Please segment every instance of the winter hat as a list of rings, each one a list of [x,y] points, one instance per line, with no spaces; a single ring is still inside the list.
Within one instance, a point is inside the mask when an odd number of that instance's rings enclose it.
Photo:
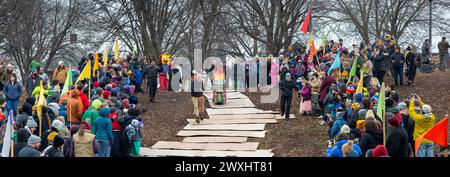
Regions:
[[[356,128],[360,129],[360,130],[364,128],[365,124],[365,120],[359,120],[358,119]]]
[[[94,88],[96,88],[100,87],[100,83],[96,81],[93,83]]]
[[[375,116],[372,110],[368,110],[366,114],[366,119],[375,119]]]
[[[432,109],[430,105],[424,105],[422,108],[422,112],[423,110],[424,114],[428,114],[432,112]]]
[[[57,94],[53,94],[49,96],[49,99],[50,103],[57,103],[58,102],[60,97],[59,96],[61,95]]]
[[[31,105],[35,105],[36,101],[36,98],[33,96],[31,96],[27,98],[26,101],[27,103]]]
[[[59,120],[55,120],[53,121],[51,126],[56,128],[60,128],[64,126],[63,122],[62,122]]]
[[[37,69],[35,68],[31,68],[31,72],[37,72]]]
[[[357,110],[361,108],[360,104],[358,103],[353,103],[352,105],[352,109],[355,110]]]
[[[51,131],[47,137],[48,142],[53,142],[54,139],[57,135],[58,137],[58,132],[55,131]]]
[[[93,101],[91,105],[93,109],[94,108],[95,110],[99,110],[101,106],[101,104],[102,104],[100,100],[97,99]]]
[[[346,71],[345,71],[340,75],[344,78],[348,78],[349,73]]]
[[[285,78],[288,79],[288,78],[291,79],[291,74],[290,73],[286,73]]]
[[[391,125],[393,127],[398,127],[400,124],[400,120],[395,117],[391,117],[393,118],[389,118],[388,121],[389,125]]]
[[[131,123],[131,125],[135,127],[139,127],[140,126],[140,122],[136,119],[133,119]]]
[[[355,97],[355,101],[358,102],[362,102],[363,96],[365,96],[361,93],[357,93],[354,97]]]
[[[99,112],[99,116],[104,118],[108,118],[108,117],[110,113],[110,109],[106,107],[102,108]]]
[[[367,110],[363,109],[362,109],[358,111],[358,118],[360,118],[365,119],[367,114]]]
[[[63,138],[59,136],[55,136],[53,140],[53,146],[58,147],[62,147],[60,146],[64,145],[64,139]]]
[[[391,98],[386,98],[385,102],[386,101],[385,103],[387,107],[390,107],[395,106],[395,101]]]
[[[355,93],[356,90],[355,90],[354,86],[350,85],[346,88],[347,93]]]
[[[108,98],[112,95],[111,94],[108,90],[104,90],[106,91],[103,91],[102,96],[103,98],[108,99],[110,99]]]
[[[344,133],[350,133],[350,127],[347,125],[343,125],[341,128],[340,132],[341,134]]]
[[[58,64],[59,67],[62,63],[63,64],[65,63],[63,61],[59,61]]]
[[[387,149],[382,145],[378,145],[373,151],[372,157],[387,157],[388,155]]]
[[[138,103],[138,97],[133,95],[128,98],[130,104],[134,104],[137,105]]]
[[[400,111],[403,110],[407,109],[407,104],[404,102],[400,102],[402,103],[399,103],[397,107]]]
[[[35,120],[31,117],[30,117],[27,122],[26,126],[29,128],[37,128],[37,124]]]
[[[24,112],[29,115],[32,115],[32,106],[29,104],[25,103],[22,107],[23,112]]]
[[[87,122],[82,122],[81,121],[80,126],[83,125],[84,125],[86,130],[90,130],[91,128],[90,124]]]
[[[41,142],[41,138],[35,135],[31,135],[28,140],[28,145],[31,145],[36,144]]]

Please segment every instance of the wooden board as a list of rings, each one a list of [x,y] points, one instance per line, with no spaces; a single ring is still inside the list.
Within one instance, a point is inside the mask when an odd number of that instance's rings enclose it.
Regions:
[[[231,100],[227,100],[226,104],[222,105],[220,105],[210,104],[212,109],[222,109],[239,108],[255,108],[256,106],[248,99],[229,99]],[[212,103],[212,100],[209,100],[210,103]]]
[[[192,124],[188,124],[185,128],[184,126],[184,130],[234,130],[251,131],[264,130],[265,126],[265,124],[216,124],[212,125]]]
[[[256,151],[259,143],[257,142],[232,143],[195,143],[175,142],[171,142],[161,141],[152,146],[152,149],[164,149],[185,150],[204,150],[223,151]]]
[[[278,124],[277,120],[273,119],[205,119],[205,120],[200,122],[199,124],[195,123],[195,119],[188,119],[187,121],[190,123],[198,125],[208,125],[227,124]]]
[[[276,113],[273,111],[267,111],[261,110],[254,108],[234,108],[232,109],[206,109],[208,115],[233,115],[250,114],[269,114]]]
[[[276,114],[244,114],[242,115],[210,115],[209,118],[211,120],[215,120],[219,119],[221,120],[226,119],[224,120],[235,119],[283,119],[285,118],[280,116],[282,115]],[[291,113],[290,118],[294,119],[296,118],[294,114],[292,114]]]
[[[177,135],[177,136],[184,137],[204,136],[216,136],[235,137],[245,137],[260,138],[264,138],[265,136],[265,131],[187,131],[181,130]]]
[[[142,156],[147,157],[272,157],[275,155],[269,150],[246,151],[214,151],[192,150],[157,150],[145,148],[141,148],[140,152]]]
[[[246,142],[248,138],[246,137],[187,137],[183,139],[183,142],[190,143],[239,143]]]

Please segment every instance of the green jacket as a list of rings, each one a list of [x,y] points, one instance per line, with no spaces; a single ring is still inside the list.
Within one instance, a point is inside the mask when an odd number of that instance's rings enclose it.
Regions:
[[[82,121],[85,122],[89,123],[91,127],[91,132],[95,132],[95,125],[94,127],[95,121],[99,118],[100,118],[98,111],[92,108],[90,108],[83,114],[82,119]]]

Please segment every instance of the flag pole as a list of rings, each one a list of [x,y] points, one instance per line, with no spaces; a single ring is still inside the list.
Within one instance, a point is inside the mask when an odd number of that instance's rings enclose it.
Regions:
[[[386,113],[384,109],[383,112],[383,116],[382,120],[383,128],[383,144],[386,148],[387,141],[386,140],[386,128],[385,119],[385,115]]]
[[[13,125],[15,124],[12,124],[11,131],[11,143],[10,144],[11,148],[11,152],[10,157],[14,157],[14,138],[13,137],[14,133],[15,129],[14,131],[14,126]]]

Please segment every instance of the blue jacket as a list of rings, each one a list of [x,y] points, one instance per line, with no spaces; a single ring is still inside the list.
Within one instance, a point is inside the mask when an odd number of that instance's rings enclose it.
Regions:
[[[344,119],[344,117],[343,119],[344,113],[342,112],[338,112],[336,115],[336,120],[333,125],[330,135],[331,138],[335,138],[340,132],[342,127],[343,126],[347,123]]]
[[[60,105],[59,114],[57,115],[62,116],[67,120],[67,111],[66,106],[62,105]]]
[[[18,82],[17,82],[14,84],[13,84],[10,82],[8,82],[5,87],[4,91],[6,96],[9,100],[17,100],[21,97],[22,93],[22,85]]]
[[[335,147],[331,148],[328,148],[326,154],[327,152],[327,157],[343,157],[342,146],[348,142],[350,140],[344,140],[337,142]],[[353,146],[353,151],[357,153],[358,156],[361,156],[362,152],[359,146],[355,144]],[[353,153],[349,155],[351,156],[349,157],[353,157],[357,155]]]
[[[112,132],[112,123],[108,116],[110,112],[110,109],[108,108],[102,108],[99,113],[99,115],[102,117],[95,121],[95,128],[93,133],[95,134],[96,138],[97,139],[102,140],[106,140],[111,142],[114,140]]]
[[[140,70],[134,70],[135,78],[136,85],[137,84],[141,84],[142,82],[142,71]]]

